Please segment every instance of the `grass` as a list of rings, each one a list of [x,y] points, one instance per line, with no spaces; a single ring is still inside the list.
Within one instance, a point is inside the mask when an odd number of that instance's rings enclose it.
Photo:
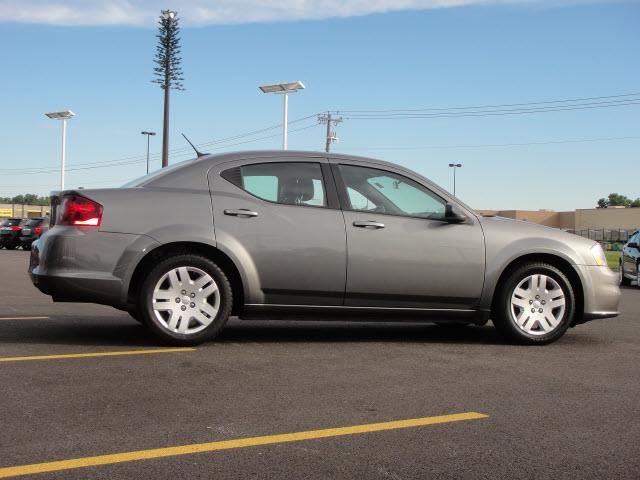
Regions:
[[[616,251],[605,251],[605,253],[607,260],[608,264],[611,269],[618,270],[619,266],[620,252]]]

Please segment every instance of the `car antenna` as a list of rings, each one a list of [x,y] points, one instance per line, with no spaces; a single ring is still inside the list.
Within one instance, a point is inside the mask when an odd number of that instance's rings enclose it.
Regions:
[[[203,153],[198,150],[192,142],[188,139],[184,133],[182,133],[182,135],[185,139],[188,142],[195,152],[198,158],[208,155],[210,155],[207,153]]]

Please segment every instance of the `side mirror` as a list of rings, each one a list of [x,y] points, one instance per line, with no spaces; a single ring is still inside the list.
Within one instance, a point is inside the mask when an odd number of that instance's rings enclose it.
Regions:
[[[461,213],[457,206],[453,204],[447,203],[445,207],[445,215],[444,220],[448,223],[456,224],[458,223],[462,223],[466,221],[467,217]]]

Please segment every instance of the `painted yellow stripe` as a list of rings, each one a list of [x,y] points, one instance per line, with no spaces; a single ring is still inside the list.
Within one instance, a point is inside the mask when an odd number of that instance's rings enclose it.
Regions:
[[[55,355],[8,357],[0,358],[0,362],[9,362],[26,361],[41,360],[64,359],[95,357],[117,356],[138,355],[164,353],[195,351],[195,348],[164,348],[162,349],[151,349],[141,350],[123,351],[101,352],[88,353],[66,354]]]
[[[410,419],[386,422],[290,433],[229,440],[129,452],[104,455],[12,467],[0,468],[0,478],[42,473],[136,461],[159,458],[265,445],[359,434],[389,430],[394,430],[454,422],[487,418],[488,415],[472,412]]]
[[[46,316],[24,316],[20,317],[0,317],[0,321],[5,320],[34,320],[47,319],[50,317]]]

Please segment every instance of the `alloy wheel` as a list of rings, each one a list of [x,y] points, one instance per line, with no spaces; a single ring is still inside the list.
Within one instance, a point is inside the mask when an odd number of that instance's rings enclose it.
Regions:
[[[220,308],[220,295],[218,286],[211,275],[199,268],[188,266],[174,268],[163,275],[156,284],[152,296],[153,310],[155,317],[162,326],[169,331],[188,335],[200,332],[213,322]]]
[[[549,276],[541,274],[536,274],[525,277],[516,287],[511,296],[511,316],[517,326],[526,333],[532,335],[545,335],[556,329],[561,323],[565,315],[566,305],[565,293],[557,281]]]

